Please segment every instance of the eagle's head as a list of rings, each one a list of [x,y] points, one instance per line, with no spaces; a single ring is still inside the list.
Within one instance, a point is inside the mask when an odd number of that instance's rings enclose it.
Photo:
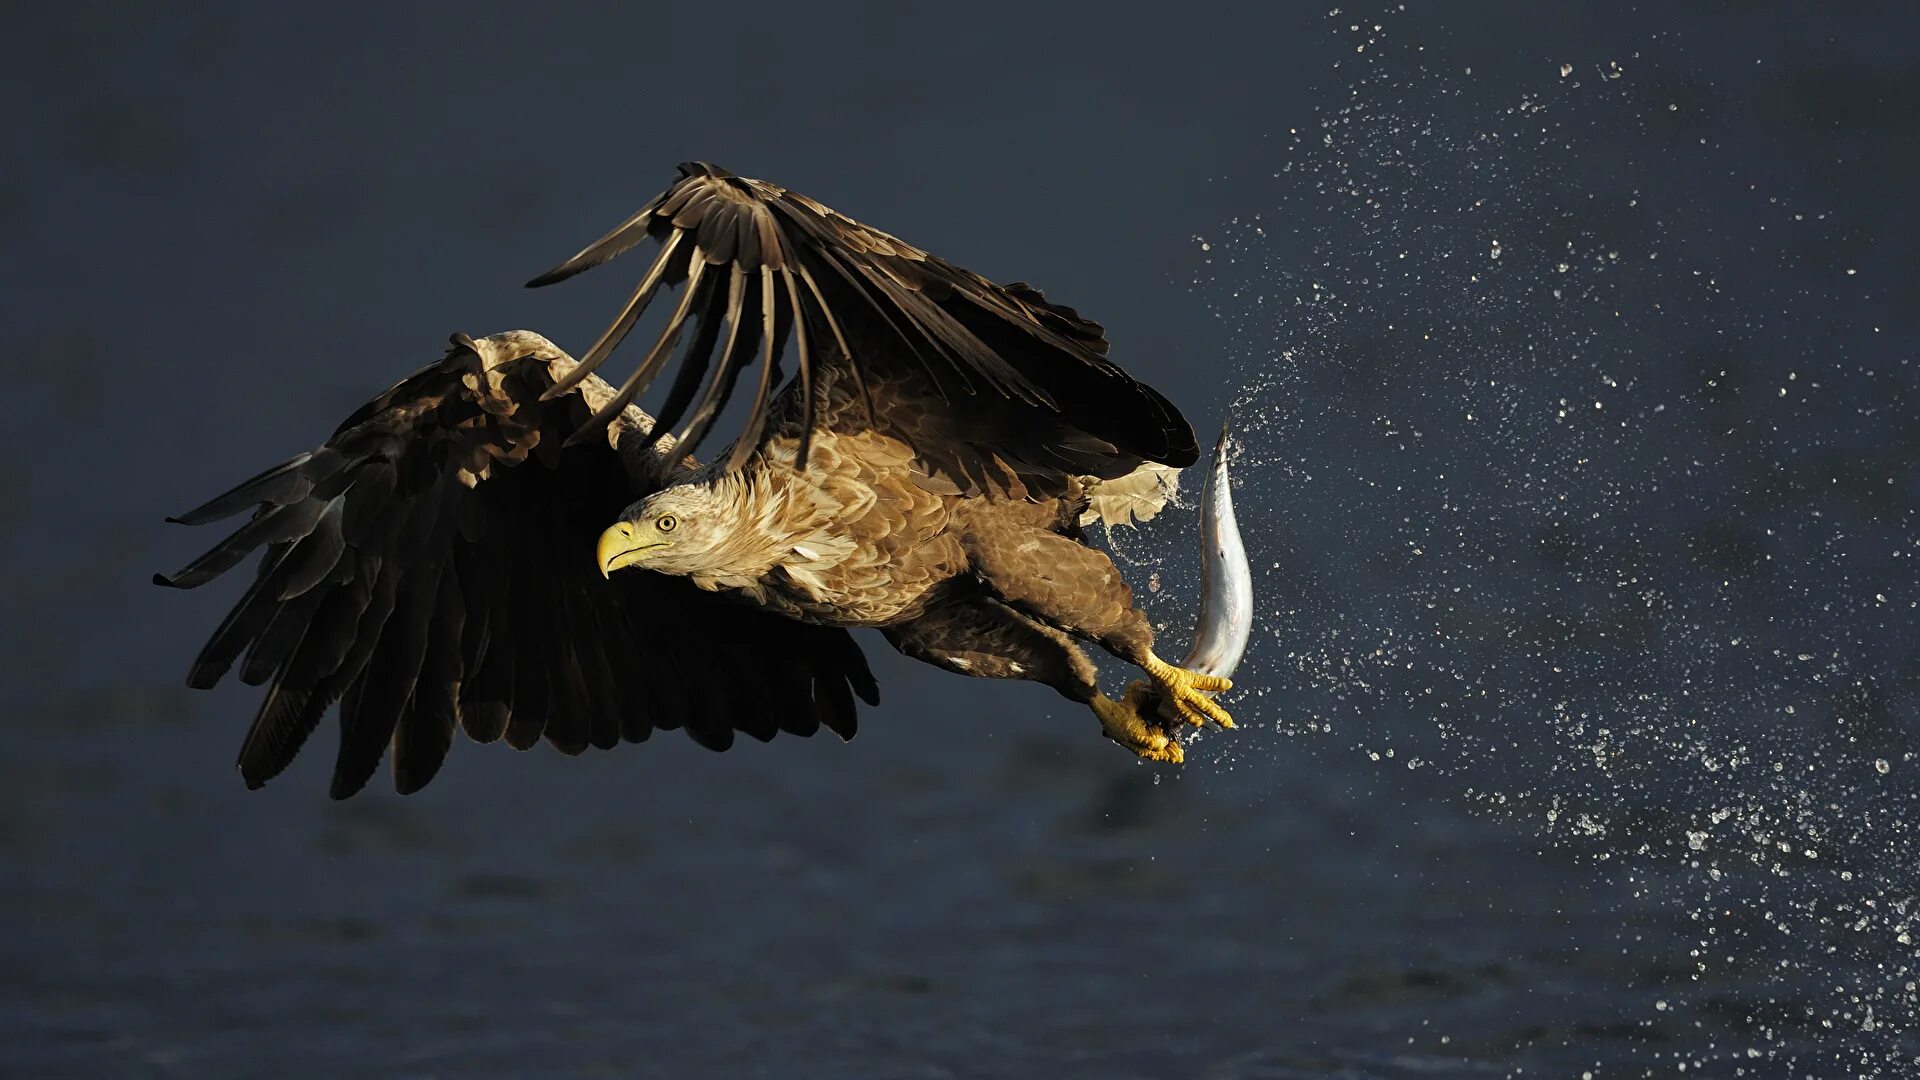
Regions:
[[[667,574],[688,575],[716,569],[716,563],[725,561],[725,551],[736,527],[737,511],[714,487],[695,483],[666,488],[628,507],[617,522],[603,532],[596,547],[599,565],[604,575],[628,566],[641,566]]]

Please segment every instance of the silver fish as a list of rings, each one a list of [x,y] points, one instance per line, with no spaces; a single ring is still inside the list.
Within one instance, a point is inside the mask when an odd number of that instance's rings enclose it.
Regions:
[[[1228,461],[1231,444],[1231,417],[1223,424],[1202,498],[1201,515],[1203,594],[1192,646],[1180,666],[1192,671],[1231,679],[1247,648],[1253,621],[1252,581],[1250,567],[1233,508]]]

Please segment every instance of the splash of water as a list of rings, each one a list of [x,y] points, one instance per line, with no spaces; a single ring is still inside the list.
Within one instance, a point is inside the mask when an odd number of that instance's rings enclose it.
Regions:
[[[1612,883],[1626,882],[1694,925],[1649,1007],[1725,1034],[1673,1052],[1640,1046],[1640,1060],[1736,1070],[1900,1072],[1916,1063],[1915,797],[1920,776],[1910,732],[1920,698],[1920,632],[1912,364],[1880,330],[1886,295],[1857,266],[1863,238],[1828,204],[1752,167],[1712,88],[1688,83],[1685,49],[1659,40],[1624,55],[1569,56],[1515,82],[1479,77],[1395,36],[1392,20],[1334,13],[1332,31],[1355,48],[1343,96],[1276,140],[1270,176],[1235,179],[1253,210],[1196,239],[1195,287],[1227,329],[1244,388],[1234,406],[1248,449],[1236,467],[1267,630],[1240,681],[1269,688],[1240,710],[1313,754],[1359,753],[1483,814],[1507,819]],[[1273,746],[1213,740],[1216,765]]]

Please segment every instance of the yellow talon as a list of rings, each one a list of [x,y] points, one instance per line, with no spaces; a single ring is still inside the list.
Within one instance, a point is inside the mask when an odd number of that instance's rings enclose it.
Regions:
[[[1231,680],[1181,669],[1150,654],[1144,667],[1151,680],[1133,680],[1120,701],[1097,694],[1090,704],[1106,736],[1150,760],[1178,763],[1184,761],[1184,749],[1160,726],[1159,718],[1183,722],[1198,727],[1210,721],[1228,729],[1236,726],[1228,712],[1207,695],[1231,689]]]
[[[1225,691],[1233,687],[1230,679],[1188,671],[1167,663],[1156,655],[1149,654],[1145,669],[1166,702],[1171,714],[1195,726],[1202,726],[1210,720],[1224,728],[1232,728],[1236,726],[1230,714],[1207,694]]]
[[[1141,698],[1130,689],[1124,701],[1117,701],[1098,693],[1089,704],[1102,725],[1103,734],[1146,759],[1177,764],[1184,760],[1183,748],[1165,733],[1147,722],[1140,713]]]

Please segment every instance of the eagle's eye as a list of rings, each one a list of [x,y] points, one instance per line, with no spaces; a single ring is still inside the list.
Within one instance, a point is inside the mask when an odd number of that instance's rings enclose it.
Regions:
[[[670,514],[666,514],[659,517],[656,521],[656,526],[659,531],[664,533],[673,531],[677,525],[677,519],[675,515]]]

